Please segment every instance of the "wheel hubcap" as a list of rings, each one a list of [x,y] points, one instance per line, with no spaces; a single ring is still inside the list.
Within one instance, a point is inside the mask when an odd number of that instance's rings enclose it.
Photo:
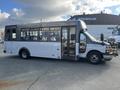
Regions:
[[[26,52],[23,52],[22,55],[23,58],[27,58],[27,56]]]
[[[98,57],[97,55],[92,55],[90,60],[93,62],[97,62],[99,58]]]

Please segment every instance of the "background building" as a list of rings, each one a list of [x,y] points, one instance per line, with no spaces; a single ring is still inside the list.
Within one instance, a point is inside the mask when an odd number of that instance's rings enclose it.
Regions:
[[[89,32],[94,36],[99,39],[100,38],[100,34],[102,34],[102,32],[107,40],[107,36],[108,37],[112,35],[112,32],[113,28],[120,24],[120,16],[116,15],[101,13],[99,14],[90,14],[76,15],[73,16],[69,19],[67,20],[84,20],[86,23],[88,28],[88,32]]]

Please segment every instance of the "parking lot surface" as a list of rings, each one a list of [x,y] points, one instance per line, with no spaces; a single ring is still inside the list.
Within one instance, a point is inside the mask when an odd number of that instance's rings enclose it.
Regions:
[[[23,60],[16,56],[7,55],[2,53],[3,49],[3,48],[0,44],[0,90],[120,90],[120,58],[119,56],[114,58],[110,61],[99,65],[92,65],[86,62],[78,62],[70,61],[56,60],[52,60],[36,58],[32,58],[28,60]]]

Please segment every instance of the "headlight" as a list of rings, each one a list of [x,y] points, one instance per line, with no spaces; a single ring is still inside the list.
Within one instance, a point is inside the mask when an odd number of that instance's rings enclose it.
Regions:
[[[106,48],[106,53],[112,54],[113,52],[113,50],[111,46],[109,45],[107,45]]]

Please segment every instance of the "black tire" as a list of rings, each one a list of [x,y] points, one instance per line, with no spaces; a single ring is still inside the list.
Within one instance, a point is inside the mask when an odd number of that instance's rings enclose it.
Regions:
[[[30,58],[30,54],[28,50],[24,49],[20,51],[19,56],[23,59],[29,59]]]
[[[102,56],[100,52],[90,52],[87,57],[88,61],[93,64],[98,64],[102,62]]]

